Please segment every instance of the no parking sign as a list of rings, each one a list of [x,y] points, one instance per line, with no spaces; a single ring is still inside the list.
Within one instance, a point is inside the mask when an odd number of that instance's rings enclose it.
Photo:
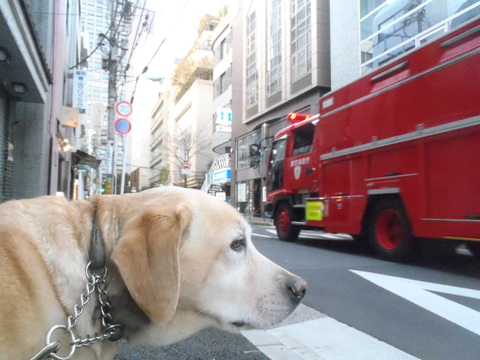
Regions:
[[[115,121],[114,126],[115,130],[120,134],[125,135],[129,133],[131,129],[131,124],[129,120],[125,118],[120,118]]]

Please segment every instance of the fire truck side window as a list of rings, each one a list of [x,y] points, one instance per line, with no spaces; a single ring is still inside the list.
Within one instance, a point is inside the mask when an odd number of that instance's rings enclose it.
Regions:
[[[305,126],[298,129],[294,131],[294,138],[293,151],[292,156],[296,156],[308,153],[312,150],[312,146],[315,128],[315,126],[311,123]]]
[[[285,154],[286,139],[280,139],[273,144],[272,149],[270,160],[270,168],[268,174],[268,191],[273,191],[278,189],[283,186],[283,174]]]

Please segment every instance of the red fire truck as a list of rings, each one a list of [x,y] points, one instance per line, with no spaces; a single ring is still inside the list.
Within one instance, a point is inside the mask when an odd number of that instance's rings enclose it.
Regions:
[[[297,120],[275,135],[268,160],[266,215],[273,218],[280,240],[295,241],[301,229],[315,228],[334,233],[346,233],[368,241],[382,258],[397,260],[410,256],[420,239],[447,239],[465,242],[475,254],[480,255],[480,20],[475,20],[409,52],[341,89],[324,95],[319,102],[320,114],[307,118],[297,114]]]

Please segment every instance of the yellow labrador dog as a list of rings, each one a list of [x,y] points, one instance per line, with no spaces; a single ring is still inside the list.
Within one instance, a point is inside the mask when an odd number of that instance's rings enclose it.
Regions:
[[[250,226],[233,207],[201,191],[170,187],[165,187],[134,194],[111,196],[95,196],[91,200],[71,202],[57,196],[7,202],[0,205],[0,360],[46,358],[41,350],[57,358],[88,359],[114,359],[117,338],[122,337],[131,343],[165,345],[181,340],[204,328],[213,327],[230,331],[269,327],[285,319],[296,307],[304,296],[307,286],[306,282],[262,256],[252,244]],[[101,260],[99,268],[86,271],[87,263],[92,260],[96,263],[104,256],[107,276]]]

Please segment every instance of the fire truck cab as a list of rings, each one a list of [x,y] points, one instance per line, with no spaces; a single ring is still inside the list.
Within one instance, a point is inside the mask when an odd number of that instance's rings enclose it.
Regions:
[[[267,206],[265,210],[267,216],[273,216],[272,210],[275,211],[275,220],[278,235],[281,240],[293,240],[297,238],[302,225],[305,225],[304,216],[305,203],[308,198],[315,197],[319,195],[317,162],[314,156],[314,150],[313,146],[316,129],[319,120],[319,116],[310,117],[304,114],[295,114],[296,121],[275,135],[269,159],[267,179]],[[287,118],[292,119],[292,113]]]

